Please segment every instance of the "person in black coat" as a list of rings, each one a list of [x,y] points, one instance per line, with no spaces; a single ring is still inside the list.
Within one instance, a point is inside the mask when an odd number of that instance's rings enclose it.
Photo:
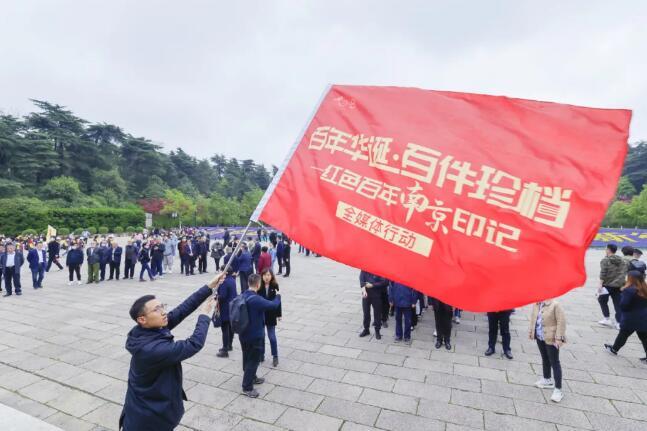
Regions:
[[[205,237],[200,237],[197,243],[197,247],[196,252],[198,256],[198,272],[201,274],[207,272],[207,256],[209,249],[208,244],[206,241]]]
[[[100,277],[100,281],[105,281],[106,266],[108,266],[110,260],[111,250],[108,246],[106,242],[101,242],[99,248],[98,247],[99,257]]]
[[[630,270],[627,275],[627,281],[625,285],[622,289],[620,300],[621,317],[620,324],[620,330],[613,345],[605,344],[605,348],[614,355],[624,346],[629,336],[636,332],[643,346],[646,357],[640,359],[642,362],[647,363],[647,285],[645,281],[645,274],[638,270]]]
[[[229,310],[230,302],[237,296],[236,283],[236,275],[233,267],[229,266],[224,282],[219,286],[217,291],[218,307],[220,314],[221,322],[222,340],[223,346],[215,356],[223,358],[229,357],[228,352],[233,350],[233,342],[234,334],[231,327]]]
[[[165,246],[160,240],[153,240],[151,247],[151,271],[154,277],[163,278],[163,265]]]
[[[251,253],[253,264],[253,272],[258,273],[258,265],[260,256],[262,251],[262,247],[260,241],[261,240],[257,240],[254,245],[253,250],[252,248]]]
[[[113,280],[115,277],[118,282],[120,275],[120,270],[121,260],[123,252],[123,248],[116,243],[114,240],[111,244],[109,261],[110,271],[109,280]]]
[[[437,339],[435,346],[439,350],[444,344],[447,350],[451,350],[451,339],[452,323],[453,309],[451,305],[446,304],[435,298],[431,298],[432,306],[434,311]]]
[[[60,271],[64,267],[59,263],[60,245],[58,241],[57,242],[55,237],[51,237],[51,239],[48,245],[48,260],[46,268],[46,272],[48,273],[53,262],[57,265]]]
[[[230,241],[230,234],[227,228],[225,228],[223,238],[223,247],[227,247]]]
[[[277,246],[277,236],[276,232],[272,231],[269,235],[269,240],[270,242],[273,246],[275,249]]]
[[[291,241],[288,237],[284,237],[284,244],[282,252],[283,262],[283,264],[285,268],[284,277],[289,277],[291,270],[291,262],[290,258],[291,248]]]
[[[143,278],[144,272],[147,272],[150,280],[154,282],[154,277],[153,277],[150,266],[150,249],[148,243],[144,243],[142,248],[139,252],[139,257],[138,259],[141,265],[140,277],[139,282],[144,282],[147,281]]]
[[[210,316],[216,301],[212,298],[208,299],[224,278],[219,274],[207,285],[203,286],[172,311],[167,313],[165,305],[152,295],[146,295],[136,300],[130,310],[130,316],[138,324],[129,332],[125,347],[131,355],[128,386],[123,409],[119,421],[119,428],[125,431],[170,431],[178,426],[184,413],[183,400],[187,399],[182,386],[182,361],[193,356],[201,350],[205,343],[210,321]],[[198,308],[203,303],[193,334],[186,340],[174,341],[171,330]]]
[[[76,272],[77,284],[81,284],[81,279],[80,268],[84,261],[84,255],[82,250],[76,244],[72,243],[66,257],[66,266],[68,267],[69,275],[69,281],[68,286],[73,284],[74,275]]]
[[[511,341],[511,337],[509,327],[512,309],[495,312],[487,312],[489,330],[488,337],[488,348],[485,353],[485,356],[490,356],[494,354],[498,334],[500,329],[502,340],[503,353],[506,358],[513,359],[510,345]]]
[[[135,265],[138,259],[139,250],[137,248],[133,243],[132,239],[129,239],[125,248],[124,265],[124,278],[133,279],[134,275]]]
[[[267,330],[268,339],[270,343],[273,360],[273,366],[275,367],[279,364],[278,357],[278,348],[276,332],[277,321],[280,321],[282,314],[282,309],[280,304],[278,308],[265,311],[265,323]],[[261,286],[257,293],[269,301],[273,301],[279,292],[279,286],[274,275],[270,269],[265,269],[261,274]],[[261,362],[264,362],[265,348],[263,344],[263,352]]]
[[[380,331],[382,323],[382,300],[384,291],[388,289],[389,281],[382,277],[370,273],[366,271],[361,271],[359,279],[362,292],[363,326],[363,330],[358,336],[364,337],[370,334],[369,328],[371,320],[370,310],[373,309],[373,323],[375,330],[375,338],[379,340],[382,337]]]

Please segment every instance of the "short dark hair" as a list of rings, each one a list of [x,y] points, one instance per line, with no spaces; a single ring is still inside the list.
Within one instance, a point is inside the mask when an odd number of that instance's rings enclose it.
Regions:
[[[609,244],[608,243],[606,248],[610,251],[615,254],[617,250],[617,245],[612,243]]]
[[[634,248],[631,246],[626,246],[622,247],[621,251],[624,256],[632,256],[634,252]]]
[[[248,278],[248,284],[250,287],[259,285],[261,278],[261,276],[257,274],[250,274]]]
[[[262,252],[266,252],[268,251],[268,247],[267,246],[263,246],[261,249]]]
[[[633,249],[634,254],[638,254],[636,255],[642,256],[643,252],[639,249],[638,248],[634,248],[634,251]]]
[[[135,321],[137,321],[137,318],[145,314],[145,307],[146,303],[154,299],[156,299],[155,295],[144,295],[136,300],[131,307],[129,313],[131,318]]]

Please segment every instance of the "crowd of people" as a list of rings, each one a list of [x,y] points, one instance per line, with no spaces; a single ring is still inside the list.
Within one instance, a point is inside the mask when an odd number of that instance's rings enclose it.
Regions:
[[[250,236],[240,239],[225,229],[223,238],[215,241],[206,231],[193,228],[146,231],[131,236],[123,247],[115,236],[90,235],[87,231],[79,235],[70,235],[63,238],[32,235],[10,238],[0,237],[0,293],[4,284],[4,296],[22,295],[21,269],[27,262],[32,276],[32,288],[41,289],[46,275],[54,266],[61,270],[67,266],[69,285],[93,284],[122,279],[133,279],[138,274],[139,282],[152,281],[163,278],[165,274],[172,274],[175,258],[180,259],[180,274],[188,276],[207,273],[210,259],[217,270],[231,260],[233,251],[240,241],[242,246],[236,257],[231,261],[236,273],[240,279],[241,291],[247,288],[247,278],[254,272],[260,273],[262,269],[278,267],[277,275],[289,277],[291,269],[290,257],[291,241],[286,237],[275,232],[268,233],[260,229],[255,240]],[[82,269],[84,265],[87,277],[82,283]]]

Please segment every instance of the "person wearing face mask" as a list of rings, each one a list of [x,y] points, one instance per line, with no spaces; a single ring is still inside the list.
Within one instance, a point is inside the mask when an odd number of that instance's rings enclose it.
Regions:
[[[100,254],[97,247],[95,241],[91,241],[90,245],[86,251],[88,266],[88,279],[87,283],[89,284],[93,282],[95,283],[99,283],[99,270]]]
[[[66,256],[66,266],[68,267],[69,275],[69,281],[68,285],[73,285],[74,274],[76,274],[77,281],[77,285],[81,285],[81,281],[80,268],[83,263],[84,259],[83,251],[74,243],[72,243],[68,252]]]
[[[140,277],[139,281],[143,282],[147,281],[143,278],[145,272],[147,272],[149,277],[150,281],[155,281],[150,267],[150,259],[151,261],[150,252],[150,247],[147,241],[143,246],[139,253],[139,261],[142,266],[140,272]]]
[[[100,270],[100,281],[104,281],[106,273],[106,267],[109,263],[111,254],[110,249],[106,241],[102,239],[99,249],[98,248],[100,258],[99,262]]]
[[[124,279],[133,279],[134,275],[135,265],[138,259],[138,250],[132,239],[127,241],[124,253],[125,256],[124,261]]]

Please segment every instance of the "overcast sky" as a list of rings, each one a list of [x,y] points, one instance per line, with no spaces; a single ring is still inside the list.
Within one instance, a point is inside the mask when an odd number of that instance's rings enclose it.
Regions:
[[[512,1],[234,1],[128,1],[0,0],[0,111],[20,116],[32,111],[30,97],[64,105],[88,121],[117,124],[133,135],[146,137],[171,149],[180,147],[201,159],[219,153],[240,159],[251,158],[266,164],[280,164],[328,83],[411,86],[429,89],[475,92],[552,101],[596,107],[633,109],[630,142],[647,138],[647,1],[576,1],[560,2]]]

